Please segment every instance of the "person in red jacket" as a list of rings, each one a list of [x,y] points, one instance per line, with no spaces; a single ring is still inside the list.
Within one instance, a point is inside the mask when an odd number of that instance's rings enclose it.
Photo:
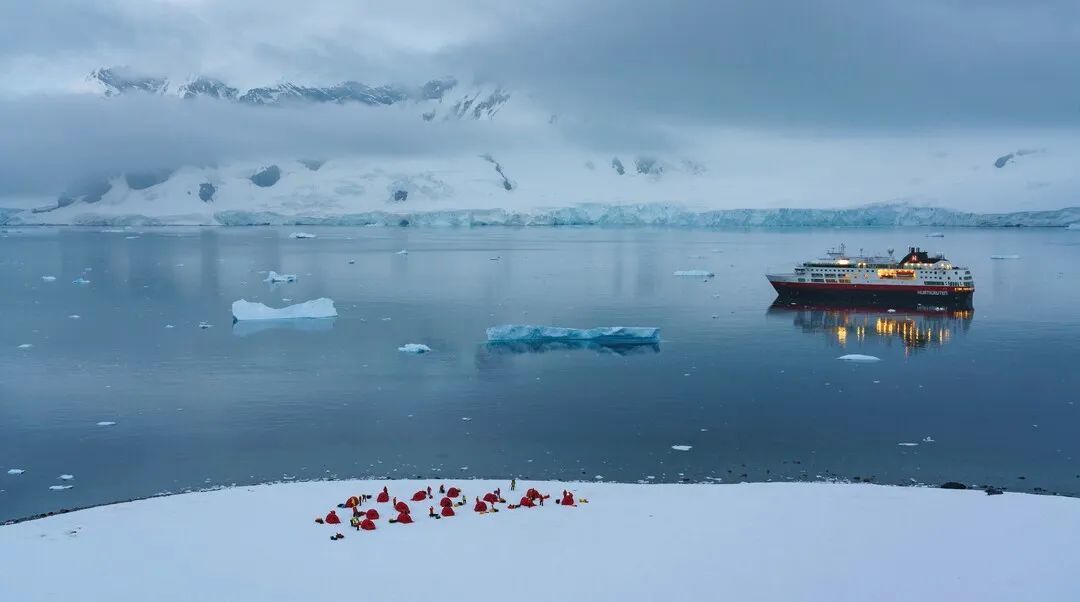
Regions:
[[[328,524],[340,524],[341,522],[339,517],[337,516],[336,511],[332,510],[325,516],[325,522]]]
[[[382,490],[378,495],[376,501],[379,503],[385,503],[389,501],[389,496],[388,491],[386,486]]]

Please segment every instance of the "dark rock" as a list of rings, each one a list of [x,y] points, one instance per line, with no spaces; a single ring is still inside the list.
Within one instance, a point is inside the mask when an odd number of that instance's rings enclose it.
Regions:
[[[660,176],[664,170],[663,166],[653,157],[639,157],[635,159],[635,168],[638,174]]]
[[[250,179],[255,185],[262,187],[270,187],[277,183],[281,176],[281,169],[276,165],[270,165],[251,176]]]
[[[408,191],[399,189],[394,191],[393,200],[396,202],[401,202],[406,201],[408,196]]]
[[[216,191],[216,188],[210,183],[201,183],[199,189],[199,198],[204,202],[211,202]]]
[[[957,482],[951,481],[945,483],[941,485],[941,488],[946,489],[951,489],[964,490],[968,489],[967,485]]]
[[[324,164],[326,160],[318,159],[301,159],[298,161],[311,171],[318,171]]]
[[[625,168],[621,160],[617,157],[613,157],[611,164],[612,168],[616,171],[618,175],[625,175]]]
[[[1004,494],[1002,490],[996,487],[989,486],[985,488],[986,495],[999,495]]]
[[[993,165],[997,168],[1003,168],[1010,160],[1014,158],[1014,153],[1010,153],[996,159]]]

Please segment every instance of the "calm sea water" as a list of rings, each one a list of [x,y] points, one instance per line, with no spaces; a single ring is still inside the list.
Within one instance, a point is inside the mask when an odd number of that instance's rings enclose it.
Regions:
[[[930,239],[916,229],[693,231],[634,229],[308,229],[317,239],[291,239],[287,228],[218,228],[105,232],[95,229],[25,229],[1,234],[0,257],[0,519],[171,491],[281,480],[364,476],[483,477],[726,482],[859,477],[897,484],[959,481],[1080,496],[1080,233],[1061,230],[945,230],[946,238]],[[763,274],[817,255],[840,242],[869,252],[920,244],[973,268],[977,285],[974,311],[957,313],[778,307]],[[631,349],[487,346],[484,328],[505,323],[659,326],[660,345]],[[334,298],[341,316],[331,322],[233,326],[229,304],[242,297],[276,306],[323,296]],[[299,282],[277,285],[262,282],[264,269],[298,274]],[[834,359],[846,353],[872,354],[881,362],[855,365]],[[396,351],[407,342],[426,343],[435,351],[418,357]],[[711,269],[715,279],[673,277],[682,269]],[[1019,260],[990,260],[991,254],[1018,254]]]

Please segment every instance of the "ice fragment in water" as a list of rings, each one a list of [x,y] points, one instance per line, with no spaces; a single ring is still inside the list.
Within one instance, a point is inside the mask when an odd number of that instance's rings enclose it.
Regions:
[[[42,276],[41,279],[46,282],[52,282],[56,280],[57,279],[55,276],[47,275],[46,276]]]
[[[267,276],[264,280],[264,282],[269,282],[273,283],[278,282],[294,282],[297,280],[297,276],[294,274],[279,274],[274,271],[269,271]]]
[[[859,362],[871,362],[880,361],[880,358],[875,356],[858,354],[848,354],[835,358],[842,361]]]
[[[698,277],[703,277],[707,278],[712,277],[716,274],[706,270],[679,270],[674,272],[673,276]]]
[[[421,354],[426,353],[431,351],[431,348],[426,345],[422,344],[413,343],[409,343],[397,348],[400,352],[416,354]]]
[[[12,475],[19,475],[24,473],[25,471],[24,469],[12,468],[7,471],[7,474]]]
[[[326,298],[320,298],[280,308],[271,308],[261,303],[250,302],[243,299],[236,301],[232,304],[232,313],[235,321],[252,320],[312,319],[330,318],[338,316],[333,300]]]
[[[671,449],[678,451],[689,451],[693,447],[689,445],[673,445],[672,444]]]
[[[116,422],[112,421],[101,421],[96,423],[97,426],[101,426],[103,427],[108,426],[112,426],[116,425]]]
[[[315,235],[310,233],[304,232],[292,232],[289,236],[294,239],[304,239],[315,238]]]

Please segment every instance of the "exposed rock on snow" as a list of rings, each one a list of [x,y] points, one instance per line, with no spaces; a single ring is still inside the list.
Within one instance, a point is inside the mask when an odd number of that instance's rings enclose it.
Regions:
[[[625,175],[625,168],[621,160],[617,157],[613,157],[611,163],[612,168],[615,170],[618,175]]]
[[[524,325],[502,325],[488,328],[486,334],[489,341],[497,342],[530,341],[534,342],[555,341],[590,341],[600,343],[656,343],[659,339],[659,328],[647,327],[600,327],[588,329],[579,329],[550,326]]]
[[[688,277],[713,277],[716,275],[710,271],[704,270],[679,270],[674,272],[673,276]]]
[[[430,347],[423,344],[409,343],[397,348],[400,352],[416,354],[422,354],[432,351]]]
[[[857,362],[873,362],[880,361],[880,358],[871,355],[855,354],[848,354],[835,358],[842,361]]]
[[[276,165],[271,165],[253,174],[250,178],[251,182],[257,186],[267,188],[272,186],[277,183],[281,176],[281,169]]]
[[[264,282],[276,283],[281,282],[295,282],[298,277],[294,274],[279,274],[272,270],[269,271],[267,276],[264,280]]]
[[[250,302],[242,299],[234,302],[232,306],[232,313],[235,321],[255,320],[318,319],[336,317],[337,313],[332,300],[328,298],[321,298],[281,308],[271,308],[261,303]]]
[[[200,199],[204,202],[211,202],[216,191],[216,187],[210,183],[205,182],[200,184],[198,194]]]

